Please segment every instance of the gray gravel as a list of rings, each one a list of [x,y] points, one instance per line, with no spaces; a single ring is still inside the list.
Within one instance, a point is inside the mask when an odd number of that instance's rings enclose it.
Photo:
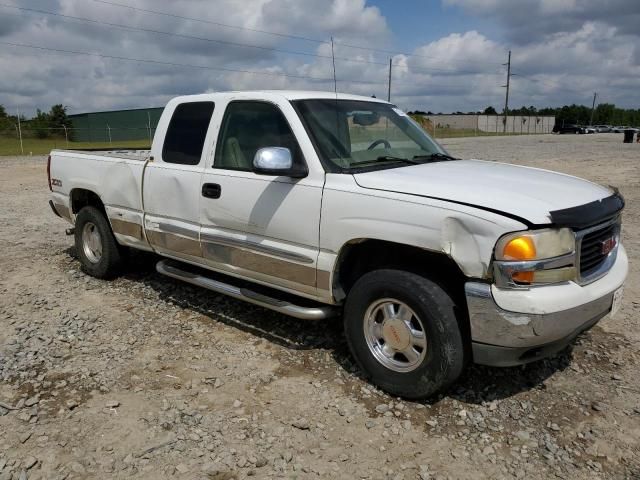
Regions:
[[[579,338],[574,349],[557,357],[520,368],[498,369],[471,367],[446,396],[421,404],[390,397],[361,379],[348,354],[339,323],[304,323],[164,278],[153,272],[154,257],[134,254],[128,273],[111,283],[97,280],[80,273],[70,238],[64,237],[65,224],[49,212],[43,159],[0,158],[0,373],[0,480],[108,478],[351,478],[380,479],[571,478],[608,479],[638,478],[640,474],[640,393],[637,316],[639,312],[639,176],[640,146],[622,145],[612,134],[588,136],[543,136],[446,140],[446,146],[453,154],[522,163],[580,175],[602,183],[618,185],[627,199],[624,240],[633,262],[621,312]]]

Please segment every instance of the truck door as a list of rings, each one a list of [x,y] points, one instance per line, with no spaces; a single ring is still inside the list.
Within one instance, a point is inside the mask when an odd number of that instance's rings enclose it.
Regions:
[[[198,263],[202,263],[202,252],[199,239],[200,221],[200,186],[206,155],[203,153],[215,104],[209,101],[181,103],[177,105],[167,125],[159,124],[158,129],[159,136],[166,129],[163,145],[156,151],[152,151],[153,161],[148,163],[143,180],[143,195],[146,235],[154,250],[165,255]]]
[[[319,226],[324,172],[310,171],[308,176],[300,179],[278,176],[259,175],[252,171],[253,159],[257,149],[268,147],[286,147],[291,151],[294,162],[305,162],[304,154],[288,120],[297,121],[296,128],[303,129],[290,103],[285,101],[280,104],[265,101],[235,100],[228,103],[221,122],[213,160],[203,172],[200,207],[201,239],[204,261],[211,267],[236,276],[314,297],[317,289],[316,266],[319,248]]]

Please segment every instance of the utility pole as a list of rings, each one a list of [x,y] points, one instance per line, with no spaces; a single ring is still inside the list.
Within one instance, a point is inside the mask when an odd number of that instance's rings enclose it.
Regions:
[[[592,107],[590,120],[590,124],[588,125],[592,126],[593,124],[593,120],[595,105],[597,96],[597,92],[594,92]]]
[[[389,60],[389,64],[388,83],[388,102],[390,102],[391,94],[391,87],[392,67],[392,58],[390,58]]]
[[[506,88],[506,93],[504,113],[504,133],[506,133],[507,125],[506,127],[507,121],[508,112],[509,92],[510,88],[511,66],[511,50],[509,50],[508,55],[508,61],[505,65],[507,66],[507,81],[505,86]]]
[[[23,141],[22,137],[21,124],[19,108],[17,107],[16,106],[17,118],[18,132],[19,136],[19,140],[21,152],[22,155],[24,155]]]

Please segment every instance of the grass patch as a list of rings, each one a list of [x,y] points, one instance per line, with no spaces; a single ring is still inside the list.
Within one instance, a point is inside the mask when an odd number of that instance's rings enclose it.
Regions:
[[[24,155],[40,155],[47,154],[53,149],[79,149],[102,148],[148,149],[150,146],[148,140],[134,140],[114,142],[112,145],[107,142],[70,142],[67,144],[64,138],[47,138],[43,139],[31,138],[23,138],[23,143]],[[19,142],[17,138],[12,138],[0,137],[0,156],[15,155],[22,155]]]
[[[149,140],[134,140],[113,142],[113,145],[108,142],[70,142],[67,144],[64,138],[52,138],[43,139],[31,138],[23,138],[24,155],[46,155],[53,149],[86,149],[97,148],[150,149]],[[487,132],[477,131],[470,129],[437,128],[435,132],[435,138],[439,139],[484,136],[520,135],[520,133]],[[19,142],[17,138],[13,138],[0,136],[0,156],[17,155],[22,155]],[[433,128],[426,128],[423,124],[423,128],[433,137]],[[526,131],[521,134],[526,135]]]

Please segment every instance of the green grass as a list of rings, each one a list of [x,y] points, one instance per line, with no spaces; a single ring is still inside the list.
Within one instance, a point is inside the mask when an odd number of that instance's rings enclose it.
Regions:
[[[24,155],[42,155],[47,154],[53,149],[78,149],[101,148],[115,148],[148,149],[150,146],[148,140],[137,140],[121,141],[115,142],[111,145],[107,142],[70,142],[67,144],[64,139],[56,138],[36,139],[38,138],[24,138],[23,143]],[[437,128],[435,134],[435,139],[458,138],[462,137],[485,136],[520,135],[520,133],[487,132],[477,131],[470,129]],[[19,142],[16,138],[9,138],[0,136],[0,156],[17,155],[22,155]],[[433,137],[433,132],[430,128],[426,131]],[[525,131],[522,135],[526,135]]]
[[[78,149],[101,148],[118,148],[149,149],[149,140],[139,140],[121,141],[115,142],[111,145],[107,142],[70,142],[67,144],[64,139],[56,138],[36,139],[38,138],[23,138],[23,145],[24,155],[40,155],[47,154],[53,149]],[[19,142],[17,138],[12,138],[0,137],[0,156],[17,155],[22,155]]]

